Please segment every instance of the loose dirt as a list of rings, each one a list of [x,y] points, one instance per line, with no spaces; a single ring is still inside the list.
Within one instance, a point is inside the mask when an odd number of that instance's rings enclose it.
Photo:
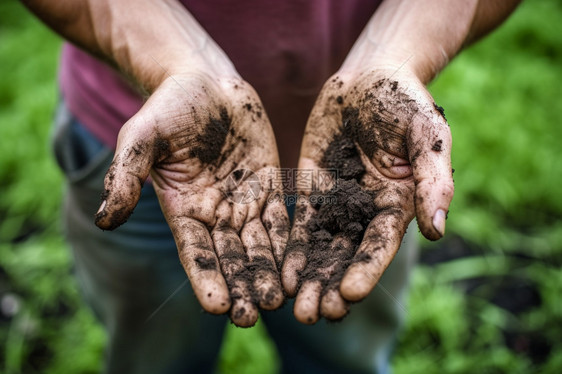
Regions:
[[[221,155],[221,151],[225,143],[231,124],[231,119],[227,111],[223,106],[220,110],[220,116],[217,118],[210,117],[208,123],[205,127],[203,133],[198,135],[194,146],[191,152],[191,157],[196,157],[204,164],[210,164],[217,160]]]

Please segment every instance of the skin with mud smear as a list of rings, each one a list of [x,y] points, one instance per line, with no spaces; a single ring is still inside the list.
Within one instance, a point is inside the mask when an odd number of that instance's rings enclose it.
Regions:
[[[211,246],[200,245],[203,254],[194,257],[194,262],[201,272],[218,271],[224,275],[233,307],[236,300],[243,298],[264,309],[272,309],[278,306],[283,297],[280,287],[276,290],[264,285],[272,279],[279,279],[277,265],[273,258],[255,255],[250,259],[236,233],[228,222],[218,222],[214,225],[208,227],[214,238],[225,238],[221,250],[217,251]],[[188,141],[191,143],[189,157],[198,160],[203,167],[213,171],[235,161],[226,161],[238,144],[245,144],[248,140],[232,126],[232,119],[225,107],[219,107],[217,113],[209,116],[201,132]],[[157,134],[151,145],[146,141],[139,141],[122,157],[117,158],[110,167],[106,176],[106,188],[101,196],[101,201],[106,200],[111,192],[114,203],[124,206],[113,211],[110,216],[103,210],[96,215],[96,222],[109,219],[110,225],[107,229],[112,230],[125,223],[132,211],[124,207],[126,201],[135,197],[123,195],[114,184],[116,170],[119,163],[134,163],[148,152],[153,155],[152,163],[156,168],[160,162],[167,162],[172,155],[170,143]],[[262,120],[262,108],[258,103],[246,103],[242,109],[257,120]],[[238,320],[248,311],[244,308],[233,308],[230,312],[233,319]],[[225,198],[229,197],[229,185],[221,182],[215,174],[213,181],[224,189]],[[236,170],[231,174],[239,180],[242,176],[236,163],[227,167]],[[270,231],[274,225],[272,222],[264,222]],[[184,242],[179,241],[178,248],[184,248]],[[219,253],[218,262],[213,252]],[[140,180],[134,179],[133,182],[143,184]],[[207,298],[212,298],[214,294],[207,294]],[[288,226],[284,230],[288,232]]]
[[[112,211],[107,229],[111,231],[125,223],[133,212],[133,211],[126,208],[126,202],[124,197],[118,196],[115,200],[116,204],[123,207]],[[167,140],[163,139],[159,136],[157,136],[154,142],[152,153],[154,159],[153,163],[156,163],[170,155],[170,144]],[[109,183],[106,186],[100,197],[100,203],[106,201],[110,193],[115,178],[116,168],[116,162],[122,162],[119,160],[114,160],[111,164],[106,174],[106,179]],[[148,146],[146,143],[140,142],[128,152],[128,156],[124,160],[129,160],[140,157],[147,152]],[[99,223],[107,217],[107,212],[104,209],[95,215],[95,224],[99,226]],[[127,198],[132,200],[136,198],[132,195]],[[145,182],[138,180],[137,182],[141,185]]]

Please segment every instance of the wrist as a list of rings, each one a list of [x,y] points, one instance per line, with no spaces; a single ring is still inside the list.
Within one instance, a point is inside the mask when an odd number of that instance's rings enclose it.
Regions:
[[[130,78],[144,91],[148,94],[153,93],[168,77],[195,76],[210,76],[218,78],[235,78],[240,77],[233,64],[213,41],[204,42],[198,47],[177,43],[173,46],[169,43],[161,45],[154,43],[149,47],[130,44],[112,52],[112,56],[114,63],[120,71]]]
[[[478,1],[474,0],[468,0],[461,2],[441,0],[414,1],[398,0],[385,0],[373,16],[350,52],[344,64],[344,69],[351,69],[372,70],[380,66],[387,68],[405,70],[416,76],[422,83],[427,84],[434,78],[461,49],[470,29]]]
[[[380,44],[366,38],[358,42],[340,69],[340,73],[344,74],[361,71],[371,71],[375,70],[386,71],[393,75],[398,73],[402,76],[407,76],[415,78],[424,84],[429,83],[447,64],[450,58],[444,49],[436,45],[424,47],[420,45],[417,49],[409,48],[403,48],[395,46],[389,47],[388,45]]]
[[[101,1],[92,10],[98,20],[111,15],[106,27],[96,27],[96,36],[103,56],[140,86],[145,91],[150,94],[170,76],[195,74],[203,72],[220,76],[237,76],[235,68],[223,51],[180,3],[172,0],[156,2],[146,0],[137,2],[135,7],[131,8],[126,1]]]
[[[188,50],[175,47],[176,48],[161,49],[146,53],[145,55],[137,56],[136,60],[131,62],[132,70],[130,74],[146,92],[150,94],[162,84],[166,80],[171,77],[205,77],[205,79],[239,78],[240,77],[230,60],[224,55],[218,54],[214,51],[210,50],[205,47],[199,50]]]
[[[388,78],[392,77],[400,80],[411,79],[425,83],[426,70],[419,66],[413,56],[401,52],[384,50],[381,48],[370,54],[354,55],[350,55],[336,74],[345,80],[353,80],[366,73],[371,73],[376,72],[376,75],[382,78]]]

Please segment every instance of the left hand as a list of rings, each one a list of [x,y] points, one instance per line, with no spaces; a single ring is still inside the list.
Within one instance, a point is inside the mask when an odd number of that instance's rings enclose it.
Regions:
[[[302,144],[299,168],[331,175],[330,170],[337,170],[337,178],[318,179],[307,192],[301,189],[293,226],[282,269],[283,286],[289,296],[297,295],[294,310],[295,317],[302,323],[313,324],[322,316],[333,321],[347,315],[350,302],[360,301],[370,293],[398,250],[409,223],[416,215],[421,232],[429,239],[436,240],[444,235],[446,214],[454,192],[450,159],[451,137],[449,128],[441,111],[423,85],[412,73],[380,69],[367,71],[359,74],[337,74],[326,83],[310,115]]]

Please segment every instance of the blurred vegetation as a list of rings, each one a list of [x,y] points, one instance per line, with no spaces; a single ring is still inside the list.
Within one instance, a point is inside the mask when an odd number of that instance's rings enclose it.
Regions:
[[[562,2],[539,0],[524,2],[502,28],[458,57],[430,87],[438,104],[445,107],[454,137],[453,161],[456,190],[445,240],[435,244],[424,243],[420,265],[415,272],[408,305],[408,318],[393,361],[395,373],[558,373],[562,371],[562,304],[558,301],[562,293],[562,197],[558,192],[562,182],[561,120],[562,116]],[[51,157],[48,143],[49,129],[58,95],[55,82],[57,61],[61,41],[24,10],[15,0],[0,2],[0,210],[0,373],[99,373],[106,336],[82,303],[71,274],[71,259],[60,234],[59,219],[62,178]],[[278,358],[262,326],[253,329],[243,330],[229,326],[218,368],[223,373],[274,373]]]
[[[562,23],[562,2],[538,0],[524,2],[512,17],[497,31],[459,56],[430,87],[437,103],[445,108],[453,136],[453,163],[456,194],[450,210],[447,237],[440,243],[425,243],[420,265],[415,273],[409,303],[409,317],[394,360],[396,373],[468,373],[562,373],[562,305],[559,301],[562,291],[562,196],[558,193],[562,180],[562,149],[560,145],[562,109]]]

